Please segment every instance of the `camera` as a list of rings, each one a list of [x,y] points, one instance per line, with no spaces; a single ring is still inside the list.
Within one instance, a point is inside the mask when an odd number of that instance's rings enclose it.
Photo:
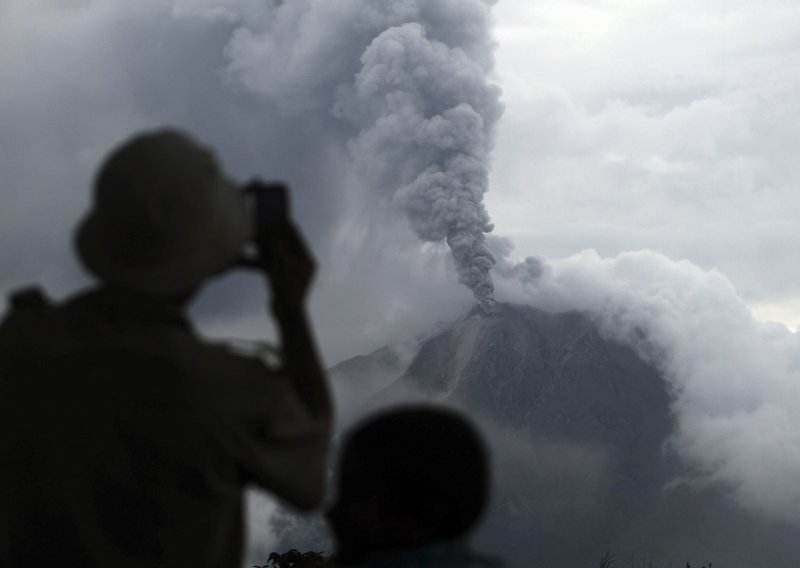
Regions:
[[[259,180],[253,180],[246,185],[244,189],[245,193],[252,196],[253,204],[254,225],[256,230],[256,239],[263,236],[279,232],[289,223],[289,196],[288,187],[283,182],[266,182]]]

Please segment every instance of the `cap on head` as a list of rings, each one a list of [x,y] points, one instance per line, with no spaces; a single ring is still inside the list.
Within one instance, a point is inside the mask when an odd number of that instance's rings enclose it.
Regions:
[[[191,290],[208,277],[233,263],[253,233],[253,222],[247,211],[243,195],[224,177],[212,154],[184,134],[173,130],[161,130],[137,135],[119,147],[107,158],[95,180],[93,207],[78,229],[76,236],[77,251],[84,265],[104,282],[131,290],[154,295],[170,295]]]

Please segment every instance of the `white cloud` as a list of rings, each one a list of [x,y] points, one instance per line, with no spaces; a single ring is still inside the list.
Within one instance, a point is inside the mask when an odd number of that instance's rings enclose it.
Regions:
[[[704,271],[687,261],[677,262],[652,251],[629,252],[605,259],[594,251],[588,250],[567,258],[545,262],[541,277],[522,283],[518,278],[498,281],[499,296],[552,311],[579,310],[588,312],[607,336],[634,346],[662,371],[667,380],[677,420],[671,446],[703,479],[723,482],[746,507],[774,518],[800,524],[800,488],[795,481],[800,477],[800,399],[800,337],[780,325],[757,323],[727,277],[716,271]]]
[[[798,295],[795,251],[800,240],[792,213],[799,205],[800,171],[793,165],[800,146],[800,128],[795,118],[800,110],[796,90],[800,80],[799,6],[795,2],[721,3],[703,2],[536,2],[501,2],[496,9],[498,24],[498,72],[508,110],[501,122],[488,207],[501,231],[512,236],[526,253],[562,256],[590,247],[609,255],[641,248],[660,250],[676,258],[687,258],[706,268],[718,267],[727,274],[750,304],[788,302]]]

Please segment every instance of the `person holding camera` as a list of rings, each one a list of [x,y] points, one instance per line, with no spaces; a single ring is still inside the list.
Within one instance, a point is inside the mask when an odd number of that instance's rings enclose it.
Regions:
[[[54,562],[77,566],[154,566],[233,567],[241,563],[244,519],[243,488],[254,483],[300,509],[314,509],[322,500],[331,425],[331,402],[304,308],[315,266],[287,212],[282,188],[253,182],[243,190],[226,179],[211,153],[181,132],[162,130],[138,135],[113,151],[96,177],[93,207],[76,232],[76,250],[85,267],[99,279],[99,285],[59,304],[53,304],[35,287],[12,295],[0,331],[0,566],[31,566]],[[185,315],[186,304],[208,278],[236,267],[258,268],[267,276],[282,349],[282,361],[277,366],[200,338]]]

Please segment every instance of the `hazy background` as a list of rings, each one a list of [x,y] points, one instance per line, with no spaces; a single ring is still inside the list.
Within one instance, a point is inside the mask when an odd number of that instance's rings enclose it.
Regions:
[[[416,20],[447,44],[472,46],[473,73],[502,88],[503,115],[496,123],[486,208],[496,228],[488,243],[499,260],[494,272],[498,298],[550,308],[590,310],[607,334],[631,342],[658,365],[669,381],[678,423],[674,441],[679,454],[705,478],[723,483],[742,504],[769,517],[800,523],[800,418],[800,349],[793,329],[800,321],[799,247],[800,171],[795,165],[800,135],[800,6],[792,1],[553,1],[501,0],[492,8],[494,47],[485,41],[486,5],[479,0],[416,2],[206,0],[112,4],[88,1],[0,0],[0,169],[2,173],[0,291],[36,280],[60,299],[89,282],[71,254],[71,229],[87,207],[93,172],[109,149],[137,130],[169,125],[186,129],[215,149],[228,172],[241,181],[255,175],[290,181],[297,216],[319,259],[320,272],[311,307],[321,348],[328,365],[411,335],[464,313],[473,303],[443,243],[421,243],[391,189],[375,183],[357,157],[359,121],[337,107],[342,79],[353,80],[366,46],[383,30]],[[220,337],[261,337],[272,332],[263,315],[263,292],[257,279],[236,274],[208,287],[193,310],[205,332]]]
[[[795,220],[798,172],[793,160],[798,144],[798,11],[794,2],[530,2],[503,0],[493,7],[496,68],[490,79],[502,87],[505,113],[498,125],[487,204],[498,234],[514,238],[514,256],[564,257],[590,247],[605,256],[646,248],[724,272],[755,314],[794,326],[800,321],[797,264],[792,255],[800,238]],[[236,31],[258,28],[260,2],[155,1],[140,5],[110,6],[91,1],[1,0],[0,9],[0,165],[3,173],[0,287],[5,290],[31,280],[43,281],[59,296],[85,282],[69,251],[71,227],[86,207],[93,171],[110,148],[136,130],[166,125],[184,127],[215,148],[227,169],[241,181],[254,175],[288,179],[293,185],[297,213],[325,268],[313,302],[322,347],[332,362],[381,344],[387,334],[401,335],[435,318],[454,313],[470,299],[449,274],[431,274],[426,265],[440,250],[429,245],[424,255],[398,212],[372,213],[377,204],[358,200],[351,183],[346,124],[286,110],[286,103],[312,91],[308,76],[289,76],[293,89],[280,100],[265,87],[274,71],[266,67],[257,90],[231,62]],[[244,305],[230,318],[230,298],[220,292],[204,311],[210,320],[240,320]],[[352,9],[352,1],[335,4]]]

